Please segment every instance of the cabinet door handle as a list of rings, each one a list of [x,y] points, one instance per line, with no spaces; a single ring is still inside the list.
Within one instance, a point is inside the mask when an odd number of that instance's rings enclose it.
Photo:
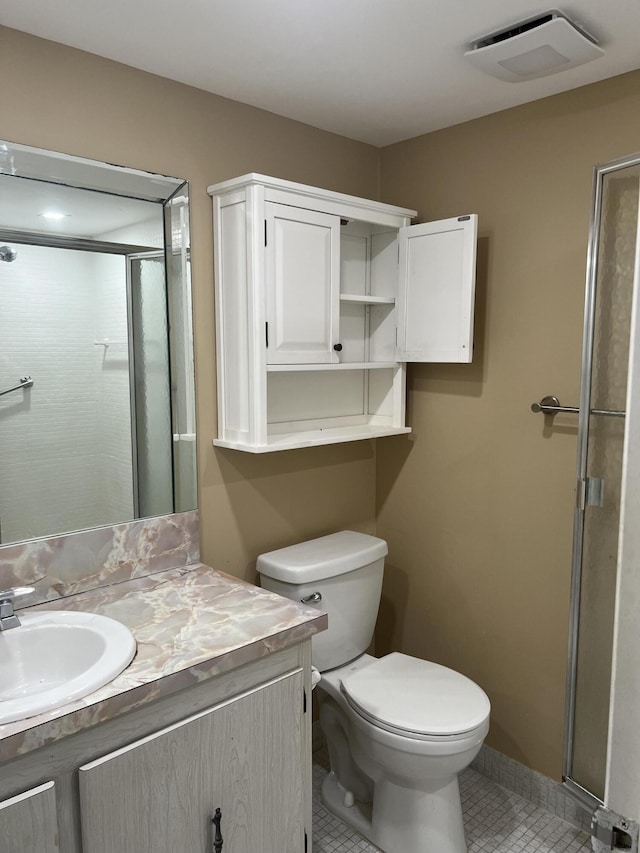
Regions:
[[[342,351],[343,347],[344,346],[340,343],[336,343],[335,345],[334,343],[333,349],[338,352]]]
[[[223,841],[220,826],[222,817],[220,808],[216,808],[215,813],[212,819],[212,822],[215,827],[215,832],[213,840],[213,849],[214,853],[222,853]]]

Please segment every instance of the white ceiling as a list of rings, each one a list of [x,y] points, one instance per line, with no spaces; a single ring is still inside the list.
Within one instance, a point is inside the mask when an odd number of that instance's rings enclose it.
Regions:
[[[531,0],[178,0],[60,0],[54,3],[43,0],[0,0],[0,20],[4,25],[60,42],[374,145],[384,145],[600,80],[640,67],[640,3],[636,0],[558,0],[559,7]],[[462,56],[469,41],[545,11],[557,7],[596,36],[606,56],[577,68],[534,81],[513,84],[494,79],[471,67]]]
[[[161,239],[163,226],[162,207],[157,203],[39,181],[27,180],[0,175],[0,227],[14,230],[88,238],[102,239],[111,232],[152,221]],[[65,214],[65,218],[57,221],[50,221],[41,216],[44,211],[53,211]]]

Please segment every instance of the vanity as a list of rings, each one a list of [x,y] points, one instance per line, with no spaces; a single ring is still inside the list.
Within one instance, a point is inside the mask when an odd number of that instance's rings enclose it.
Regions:
[[[326,627],[326,616],[196,563],[49,602],[29,610],[82,610],[113,617],[130,627],[137,641],[137,657],[114,681],[84,699],[39,716],[0,727],[0,848],[15,853],[149,853],[214,850],[216,808],[225,850],[237,853],[303,853],[311,844],[311,635]]]

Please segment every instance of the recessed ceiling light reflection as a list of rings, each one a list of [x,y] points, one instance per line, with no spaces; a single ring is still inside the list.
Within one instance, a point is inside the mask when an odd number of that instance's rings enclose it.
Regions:
[[[70,217],[70,214],[58,211],[43,211],[38,215],[50,221],[60,221],[66,218]]]

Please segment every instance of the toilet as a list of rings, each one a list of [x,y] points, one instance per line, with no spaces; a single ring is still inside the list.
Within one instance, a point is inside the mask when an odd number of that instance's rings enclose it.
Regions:
[[[317,690],[321,727],[326,738],[331,768],[322,786],[322,800],[328,809],[386,853],[466,853],[458,780],[458,774],[475,758],[489,729],[490,702],[483,690],[470,679],[444,666],[399,653],[376,658],[367,653],[373,634],[379,606],[387,544],[383,539],[351,531],[343,531],[260,555],[256,564],[263,588],[327,612],[329,628],[312,638],[312,663],[321,672]]]

